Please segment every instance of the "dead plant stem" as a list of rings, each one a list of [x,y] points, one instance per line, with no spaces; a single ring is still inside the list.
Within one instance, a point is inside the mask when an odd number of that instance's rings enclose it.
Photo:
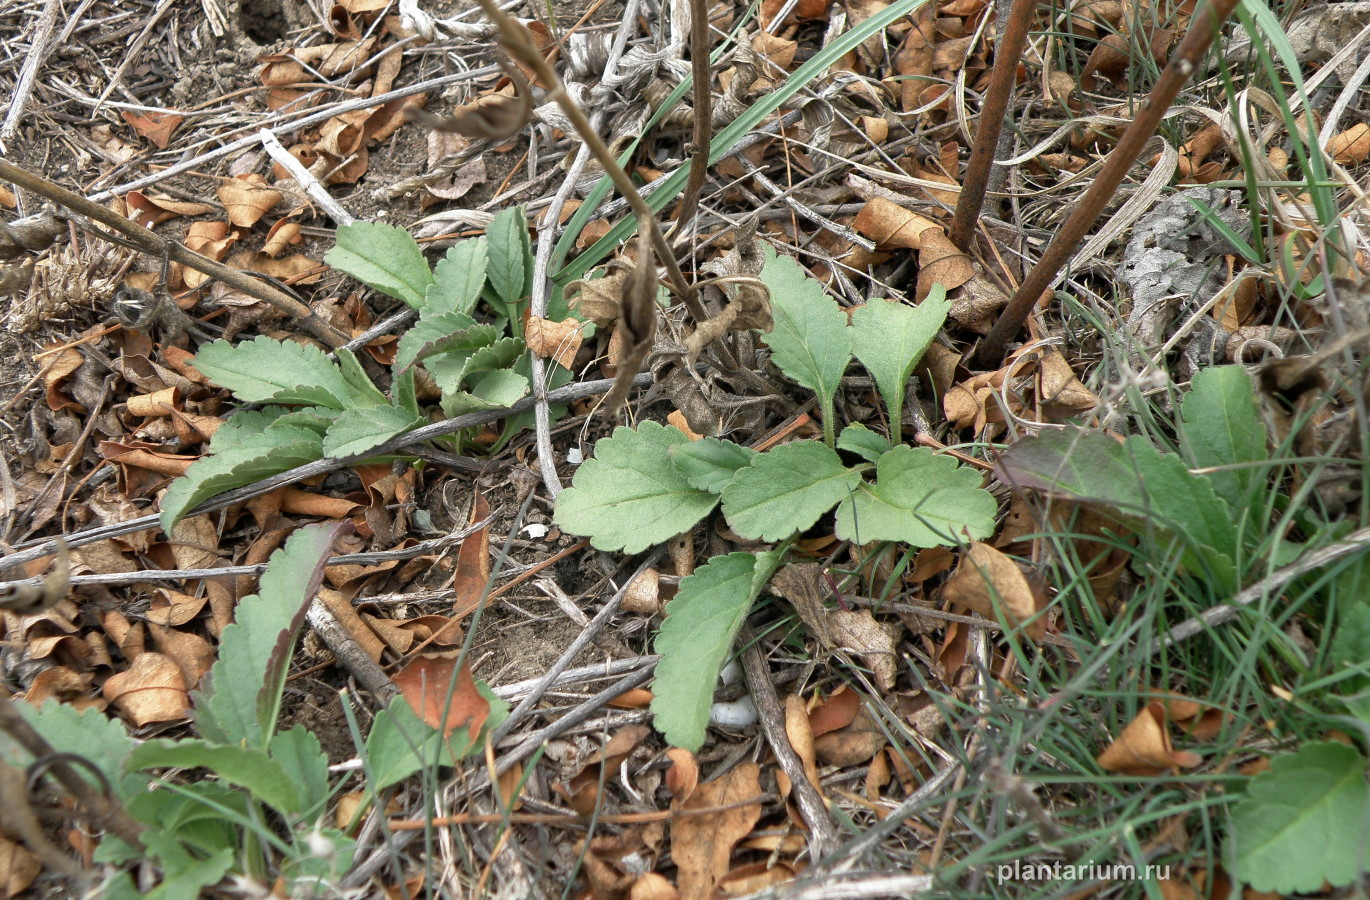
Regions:
[[[1126,128],[1095,180],[1027,276],[973,356],[972,367],[981,371],[995,368],[1002,360],[1007,342],[1018,332],[1030,311],[1073,255],[1089,230],[1097,220],[1150,139],[1183,85],[1198,67],[1209,46],[1236,5],[1238,0],[1214,0],[1196,12],[1189,30],[1131,123]]]
[[[676,215],[677,236],[688,234],[706,178],[712,137],[712,102],[708,5],[706,0],[691,0],[689,5],[691,17],[690,45],[692,72],[693,119],[691,167],[688,180]]]

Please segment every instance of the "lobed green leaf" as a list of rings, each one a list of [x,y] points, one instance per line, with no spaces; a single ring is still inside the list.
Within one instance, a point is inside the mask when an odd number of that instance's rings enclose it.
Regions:
[[[401,228],[380,223],[356,222],[337,228],[337,245],[325,254],[325,262],[372,288],[404,302],[414,308],[422,308],[429,288],[434,282],[433,276],[418,244],[408,232]]]
[[[722,493],[723,512],[731,528],[742,537],[770,541],[777,541],[812,526],[821,515],[848,497],[861,481],[860,471],[845,467],[836,451],[817,441],[795,441],[754,456],[749,466],[738,470]]]
[[[958,464],[954,458],[934,454],[931,450],[898,445],[880,457],[877,463],[875,484],[862,484],[851,497],[844,499],[836,514],[836,534],[859,545],[875,541],[896,541],[923,548],[983,539],[993,534],[997,504],[992,495],[981,487],[981,475]]]

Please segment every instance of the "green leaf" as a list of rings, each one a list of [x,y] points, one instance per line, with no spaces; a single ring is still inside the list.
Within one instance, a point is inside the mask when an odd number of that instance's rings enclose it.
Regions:
[[[325,262],[371,287],[416,308],[422,308],[429,286],[435,281],[419,246],[408,232],[398,227],[377,223],[357,222],[337,228],[337,245],[325,255]]]
[[[417,397],[416,376],[412,369],[394,379],[391,390],[394,406],[405,410],[418,419],[422,419],[421,408]]]
[[[452,351],[436,355],[426,360],[424,365],[444,394],[454,394],[461,390],[462,385],[476,373],[512,367],[526,348],[522,340],[512,337],[504,337],[468,352]]]
[[[756,451],[736,443],[706,437],[699,440],[671,446],[669,452],[676,469],[684,475],[692,487],[718,494],[730,483],[738,470],[750,464],[756,455]]]
[[[295,725],[291,729],[278,733],[271,738],[268,745],[268,754],[281,768],[298,790],[301,813],[309,817],[322,813],[329,797],[328,760],[317,737],[302,725]]]
[[[858,455],[870,462],[877,462],[879,458],[891,449],[890,441],[860,423],[853,423],[846,426],[840,434],[836,445],[838,449],[847,451]]]
[[[741,552],[713,558],[680,582],[678,595],[667,605],[667,615],[654,645],[661,658],[655,671],[652,707],[655,726],[671,744],[695,752],[702,746],[717,678],[751,605],[778,565],[782,555],[775,551],[756,553]]]
[[[401,407],[388,405],[360,407],[343,411],[329,430],[323,441],[323,455],[332,458],[342,458],[367,451],[403,433],[425,424],[426,420]]]
[[[861,544],[877,541],[897,541],[923,548],[985,538],[993,533],[997,506],[993,496],[981,487],[982,476],[975,471],[959,465],[954,458],[934,454],[931,450],[899,445],[880,457],[875,484],[862,484],[852,497],[844,500],[836,513],[837,536]]]
[[[448,250],[443,260],[439,261],[433,271],[434,283],[428,287],[424,303],[424,313],[452,311],[469,315],[474,310],[485,282],[488,262],[488,245],[485,236],[460,241]]]
[[[80,711],[67,703],[47,702],[36,708],[23,700],[8,701],[29,724],[59,753],[80,754],[106,778],[118,796],[126,798],[146,784],[147,779],[142,777],[125,778],[124,763],[137,745],[122,723],[93,708]],[[0,757],[14,765],[24,768],[34,757],[6,730],[0,728]],[[89,775],[81,765],[72,768],[84,777]],[[99,748],[99,753],[91,753],[92,748]]]
[[[1238,544],[1230,507],[1217,495],[1208,479],[1190,474],[1179,456],[1161,453],[1138,435],[1121,444],[1102,434],[1081,429],[1062,429],[1019,440],[999,455],[1000,478],[1007,484],[1050,492],[1073,498],[1094,501],[1186,539],[1185,565],[1218,581],[1226,589],[1235,590]]]
[[[748,467],[739,469],[732,481],[722,492],[723,513],[732,529],[744,538],[776,541],[812,526],[821,515],[848,497],[861,481],[860,471],[845,467],[836,451],[817,441],[795,441],[756,455]]]
[[[258,593],[241,599],[236,609],[235,623],[225,628],[221,636],[218,659],[193,697],[195,722],[202,737],[216,743],[264,748],[275,729],[285,678],[295,638],[309,604],[321,583],[323,568],[340,525],[309,525],[295,532],[282,548],[273,553],[261,578]]]
[[[323,458],[322,437],[312,429],[274,424],[262,431],[245,434],[242,429],[235,429],[225,436],[225,426],[221,426],[210,443],[211,455],[192,463],[184,476],[172,482],[161,498],[161,526],[167,534],[188,511],[200,503],[225,492]]]
[[[487,227],[486,236],[488,243],[488,280],[501,300],[511,307],[525,296],[525,283],[531,271],[531,253],[525,209],[521,206],[501,211]]]
[[[344,379],[348,385],[350,391],[346,408],[350,409],[360,406],[384,405],[389,401],[381,390],[377,388],[366,373],[356,355],[349,349],[339,348],[335,353]]]
[[[233,344],[220,340],[201,347],[194,357],[193,366],[213,382],[232,391],[237,398],[245,402],[267,402],[307,405],[343,409],[351,405],[353,391],[339,368],[318,347],[260,336],[253,340]]]
[[[718,500],[714,494],[695,488],[671,462],[670,448],[689,441],[679,429],[645,421],[635,430],[622,425],[595,445],[595,457],[582,464],[574,476],[573,485],[557,497],[554,521],[567,532],[589,536],[594,547],[603,550],[621,550],[632,555],[690,529],[713,509]]]
[[[1314,742],[1303,745],[1297,753],[1274,758],[1268,771],[1251,780],[1247,797],[1232,812],[1232,856],[1237,877],[1259,891],[1287,894],[1318,892],[1326,881],[1335,887],[1349,885],[1360,873],[1365,848],[1370,845],[1367,811],[1370,807],[1370,797],[1365,774],[1366,759],[1352,747],[1336,742]]]
[[[419,771],[432,760],[441,738],[440,733],[422,721],[402,697],[395,697],[387,707],[376,714],[365,744],[366,758],[370,778],[369,789],[374,794],[402,781]]]
[[[500,333],[494,326],[487,324],[478,324],[468,315],[458,312],[444,312],[424,316],[400,338],[392,371],[398,373],[406,371],[412,364],[437,354],[451,351],[469,353],[498,339]]]
[[[208,768],[225,782],[248,791],[257,799],[284,813],[293,814],[301,811],[301,796],[298,788],[281,765],[263,750],[244,746],[211,744],[195,739],[159,739],[144,742],[133,751],[128,762],[130,770],[143,770],[151,768]]]
[[[759,277],[770,291],[774,328],[764,339],[772,351],[774,361],[786,376],[815,393],[821,405],[826,444],[833,441],[833,400],[841,378],[851,358],[851,330],[847,325],[845,313],[826,295],[817,281],[809,277],[795,261],[788,257],[778,257],[766,246],[766,261]]]
[[[1339,698],[1352,712],[1366,724],[1370,724],[1370,603],[1358,602],[1341,618],[1332,646],[1329,662],[1335,669],[1348,668],[1359,672],[1337,683],[1336,687]]]
[[[1202,370],[1193,376],[1189,393],[1183,399],[1180,433],[1196,468],[1231,466],[1267,460],[1266,445],[1266,428],[1256,406],[1251,378],[1242,366],[1220,366]],[[1206,476],[1217,493],[1235,509],[1240,509],[1246,503],[1252,486],[1265,482],[1266,470],[1255,467],[1212,472]]]
[[[490,372],[480,373],[471,378],[468,391],[445,394],[442,399],[443,412],[450,418],[479,410],[508,408],[529,392],[529,380],[511,369],[501,369]]]
[[[871,300],[852,314],[852,345],[855,356],[872,376],[888,409],[892,444],[901,443],[902,412],[906,382],[918,362],[944,324],[951,306],[942,285],[937,284],[917,307],[897,302]]]
[[[508,442],[523,429],[535,427],[535,410],[530,409],[504,418],[499,439],[490,447],[489,452],[491,456],[499,453]],[[549,360],[545,362],[544,370],[547,390],[551,391],[570,383],[573,377],[570,371]],[[528,354],[521,354],[519,359],[515,362],[513,369],[531,382],[531,367]],[[549,405],[550,420],[554,425],[567,413],[567,405],[563,403]]]

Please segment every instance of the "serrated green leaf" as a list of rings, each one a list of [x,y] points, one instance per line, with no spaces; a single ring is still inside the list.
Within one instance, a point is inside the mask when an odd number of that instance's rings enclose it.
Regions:
[[[1200,468],[1232,466],[1266,460],[1266,428],[1255,403],[1253,383],[1243,366],[1219,366],[1198,371],[1191,380],[1191,389],[1182,402],[1181,436],[1188,447],[1193,465]],[[1249,467],[1215,471],[1206,476],[1217,493],[1235,509],[1243,508],[1252,487],[1265,481],[1267,472],[1263,469]]]
[[[369,779],[368,788],[374,794],[398,783],[419,771],[432,760],[441,740],[440,732],[421,721],[403,697],[396,697],[383,709],[376,714],[365,745]]]
[[[339,367],[350,391],[346,408],[350,409],[360,406],[383,405],[389,402],[383,392],[378,389],[365,372],[359,360],[350,349],[340,348],[335,352]]]
[[[656,667],[651,707],[655,726],[671,744],[695,752],[703,745],[717,677],[752,604],[778,565],[782,556],[776,550],[758,553],[736,553],[713,558],[680,582],[678,595],[668,604],[666,617],[654,645],[661,658]]]
[[[792,258],[775,256],[768,246],[764,248],[766,260],[759,277],[770,291],[774,328],[764,339],[772,351],[774,361],[786,376],[816,393],[821,406],[826,443],[833,440],[833,401],[841,378],[851,358],[851,330],[847,324],[846,316],[834,301],[827,297],[817,281],[809,277]]]
[[[176,523],[191,509],[202,502],[230,490],[320,459],[323,455],[323,438],[312,429],[276,424],[261,432],[245,434],[226,446],[222,426],[211,441],[211,455],[192,463],[184,476],[172,482],[161,498],[161,526],[168,535]]]
[[[391,391],[394,405],[407,411],[416,418],[422,418],[421,410],[417,396],[416,379],[415,372],[411,369],[398,377],[393,381]]]
[[[407,231],[397,227],[378,223],[357,222],[337,228],[337,245],[325,254],[325,262],[350,275],[370,287],[402,301],[414,308],[422,308],[429,287],[433,282],[433,276],[418,244]]]
[[[323,441],[324,456],[337,459],[365,452],[397,436],[426,423],[424,419],[403,408],[386,404],[382,405],[361,407],[343,411],[329,429]]]
[[[460,241],[448,250],[443,260],[439,261],[433,271],[433,284],[429,286],[425,298],[424,313],[453,311],[468,314],[474,310],[485,282],[488,262],[488,249],[487,240],[484,236]]]
[[[444,312],[424,316],[400,338],[392,370],[397,373],[404,372],[415,363],[440,353],[451,352],[469,353],[498,339],[500,333],[494,326],[487,324],[478,324],[468,315],[458,312]]]
[[[1215,492],[1207,478],[1191,475],[1178,455],[1160,453],[1139,435],[1121,444],[1102,434],[1074,428],[1049,431],[1017,441],[998,457],[1001,480],[1008,484],[1101,503],[1115,511],[1187,539],[1184,558],[1186,566],[1217,581],[1226,589],[1235,590],[1238,544],[1231,509]]]
[[[849,496],[861,481],[860,471],[845,467],[836,451],[817,441],[795,441],[756,455],[747,467],[738,470],[731,482],[722,492],[723,513],[734,531],[746,538],[777,541],[810,527],[827,511]]]
[[[323,568],[340,525],[320,524],[300,528],[270,558],[256,594],[243,598],[236,607],[235,620],[221,635],[218,659],[192,697],[196,724],[201,736],[215,743],[264,748],[275,729],[285,677],[296,636],[308,606],[321,583]]]
[[[142,776],[125,777],[124,764],[137,744],[123,724],[94,708],[79,710],[66,703],[50,701],[36,708],[23,699],[10,701],[16,710],[51,746],[55,752],[81,755],[107,779],[118,795],[127,796],[148,780]],[[0,728],[0,758],[22,768],[33,760],[32,754],[7,731]],[[89,776],[82,766],[74,766],[73,770],[85,777]],[[99,748],[99,753],[92,753],[91,748]]]
[[[679,429],[645,421],[636,430],[621,426],[596,444],[595,457],[582,464],[574,476],[573,485],[557,497],[554,519],[557,524],[569,533],[588,536],[596,549],[636,553],[690,529],[713,509],[718,500],[714,494],[695,488],[670,460],[669,448],[689,441]]]
[[[280,764],[261,749],[244,746],[214,744],[192,739],[157,739],[142,743],[131,754],[127,764],[130,770],[137,771],[153,768],[209,768],[223,781],[248,791],[257,799],[286,814],[299,813],[302,809],[299,789]]]
[[[436,355],[425,361],[425,367],[444,394],[455,394],[477,373],[501,369],[511,368],[525,350],[524,342],[515,337],[505,337],[475,349],[468,353],[463,351],[453,351]]]
[[[516,434],[525,429],[535,427],[535,411],[530,409],[505,418],[503,422],[500,437],[490,448],[490,455],[497,454]],[[551,391],[570,383],[573,377],[570,371],[549,360],[544,365],[547,391]],[[531,368],[528,354],[522,354],[516,362],[513,369],[531,382]],[[567,411],[567,404],[549,404],[549,420],[554,424],[564,417]]]
[[[985,538],[993,533],[997,506],[993,496],[982,488],[980,474],[958,464],[954,458],[938,455],[925,448],[898,446],[881,456],[877,464],[875,484],[862,484],[852,497],[843,500],[836,517],[838,537],[861,544],[877,541],[896,541],[923,548]]]
[[[751,463],[758,452],[742,445],[709,437],[705,437],[699,440],[671,446],[669,452],[674,465],[687,479],[691,486],[719,495],[727,485],[731,483],[736,472]]]
[[[528,276],[531,260],[526,214],[523,206],[502,210],[487,227],[488,253],[487,278],[501,300],[511,306],[525,296],[525,283]]]
[[[1355,715],[1370,726],[1370,603],[1362,601],[1353,605],[1341,619],[1332,646],[1329,662],[1336,669],[1350,669],[1358,673],[1337,683],[1336,690],[1342,703]]]
[[[281,768],[296,787],[299,794],[300,812],[308,816],[322,813],[329,796],[328,769],[328,759],[318,738],[302,725],[297,725],[273,736],[268,745],[268,754]]]
[[[499,409],[508,408],[528,394],[529,380],[511,369],[502,369],[494,371],[478,373],[470,377],[468,390],[444,395],[442,399],[442,409],[449,418],[484,409]]]
[[[353,392],[339,368],[318,347],[260,336],[253,340],[233,344],[220,340],[201,347],[194,357],[193,366],[213,382],[231,391],[240,400],[247,402],[267,402],[321,406],[336,409],[347,408]]]
[[[1273,758],[1269,770],[1250,781],[1247,798],[1233,809],[1232,856],[1237,877],[1257,890],[1288,894],[1318,892],[1326,881],[1335,887],[1349,885],[1360,873],[1365,848],[1370,845],[1370,797],[1365,774],[1366,759],[1352,747],[1337,742],[1316,742],[1303,745],[1297,753]]]
[[[839,435],[836,445],[838,449],[847,451],[858,455],[870,462],[877,462],[879,458],[891,449],[892,445],[886,438],[859,423],[853,423],[846,426]]]
[[[247,433],[260,432],[269,426],[278,428],[291,427],[305,429],[315,433],[321,438],[336,419],[339,414],[338,410],[325,407],[309,407],[286,410],[279,407],[267,407],[268,410],[281,410],[281,414],[272,422],[251,428]],[[239,411],[214,433],[212,440],[219,440],[224,428],[240,419],[247,413],[253,411]]]
[[[888,409],[892,443],[900,444],[905,385],[914,368],[943,326],[950,308],[950,302],[942,285],[936,284],[925,299],[916,307],[897,302],[871,300],[852,314],[852,348],[856,357],[872,376]]]

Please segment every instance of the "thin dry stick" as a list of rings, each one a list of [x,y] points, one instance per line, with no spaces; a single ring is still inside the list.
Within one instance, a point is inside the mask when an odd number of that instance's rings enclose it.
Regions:
[[[327,190],[317,178],[294,156],[289,152],[269,130],[263,128],[258,135],[267,154],[289,174],[306,194],[313,201],[332,218],[337,225],[343,226],[352,224],[355,220]]]
[[[687,235],[706,179],[712,134],[712,100],[710,54],[710,33],[706,0],[690,0],[689,6],[691,17],[690,45],[692,72],[692,89],[694,117],[692,135],[692,157],[689,178],[676,214],[676,227],[679,235]]]
[[[10,140],[17,129],[33,86],[38,70],[47,57],[48,45],[56,20],[57,13],[63,5],[57,0],[47,0],[34,31],[18,83],[11,97],[10,106],[0,131],[0,148]]]
[[[961,250],[967,250],[982,207],[998,141],[1004,120],[1018,65],[1027,43],[1027,37],[1037,0],[1013,0],[1001,38],[995,49],[995,63],[977,122],[975,139],[955,211],[951,232],[951,241]]]
[[[671,287],[683,299],[691,313],[699,321],[705,321],[708,316],[692,287],[686,280],[651,210],[631,180],[578,105],[571,99],[559,77],[542,55],[529,41],[522,26],[490,0],[479,0],[481,7],[489,18],[500,27],[502,44],[520,62],[532,69],[542,83],[549,86],[549,98],[557,103],[581,139],[585,142],[620,194],[633,210],[640,230],[648,236],[661,263],[665,266]]]
[[[347,457],[322,459],[222,494],[189,510],[186,515],[193,516],[222,509],[300,480],[351,466],[363,460],[404,451],[409,446],[470,427],[498,420],[531,409],[535,401],[528,397],[505,409],[480,411],[417,429],[370,450]],[[152,514],[114,524],[95,527],[63,537],[69,547],[76,547],[149,529],[160,527],[159,516]],[[564,386],[547,394],[551,403],[567,402],[605,393],[613,387],[614,379],[606,379]],[[50,555],[56,550],[55,540],[43,540],[0,558],[0,571]],[[654,378],[648,373],[638,375],[634,383],[640,386],[651,384]]]
[[[764,657],[757,643],[757,636],[750,624],[744,623],[739,637],[746,648],[742,653],[742,665],[747,688],[755,704],[763,733],[779,764],[791,780],[793,795],[802,818],[809,828],[808,840],[811,857],[816,860],[822,858],[839,844],[839,834],[824,799],[816,786],[810,782],[802,761],[791,743],[785,728],[785,716]]]
[[[244,272],[208,258],[175,241],[169,240],[86,198],[0,159],[0,178],[46,198],[88,219],[102,223],[117,232],[143,251],[155,257],[170,259],[218,280],[231,288],[261,301],[299,320],[301,327],[331,348],[342,347],[350,338],[312,312],[304,303],[271,285],[253,278]],[[105,232],[92,228],[89,233],[106,240],[111,240]]]
[[[1189,30],[1134,119],[1128,126],[1093,183],[1027,276],[975,353],[972,368],[986,370],[996,367],[1003,359],[1006,342],[1018,332],[1031,309],[1073,255],[1089,229],[1097,220],[1153,134],[1181,88],[1198,66],[1213,39],[1235,7],[1239,0],[1215,0],[1196,12]]]

